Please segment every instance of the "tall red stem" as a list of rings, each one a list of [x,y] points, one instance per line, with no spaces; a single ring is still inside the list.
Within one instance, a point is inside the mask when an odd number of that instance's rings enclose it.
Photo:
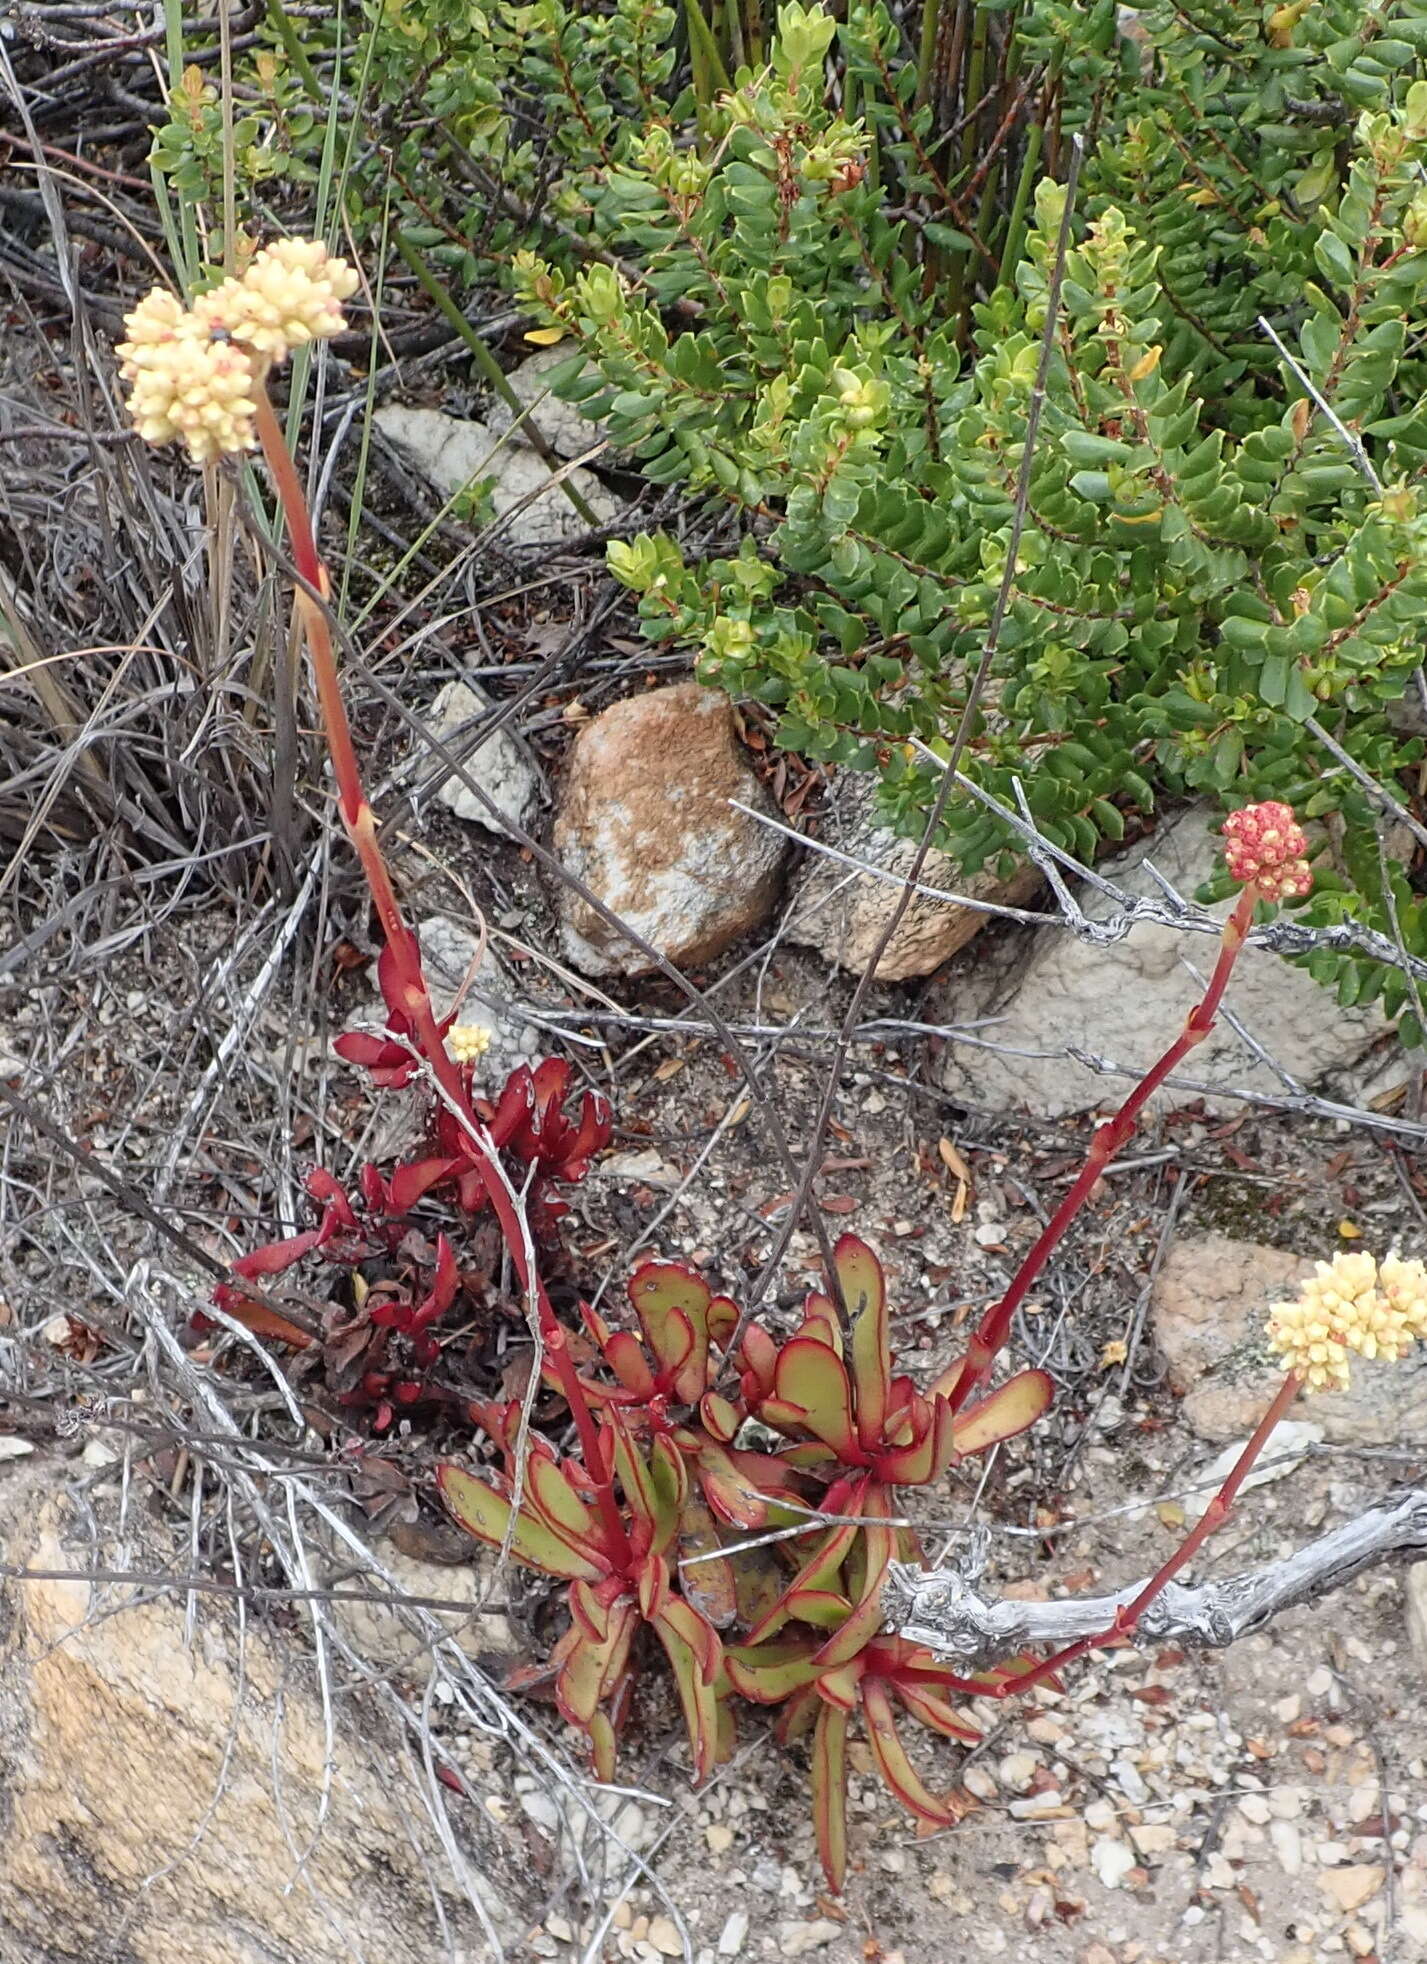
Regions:
[[[1111,1120],[1096,1130],[1082,1170],[1020,1266],[1004,1296],[991,1307],[969,1342],[959,1377],[948,1395],[953,1408],[959,1410],[987,1378],[993,1361],[1008,1339],[1014,1315],[1106,1168],[1133,1133],[1146,1102],[1189,1052],[1209,1035],[1233,969],[1251,924],[1258,891],[1247,885],[1224,924],[1218,958],[1203,997],[1188,1016],[1181,1034],[1127,1097]]]
[[[396,972],[397,1004],[410,1022],[416,1048],[430,1068],[442,1094],[487,1165],[486,1191],[523,1289],[534,1304],[546,1357],[569,1407],[579,1435],[585,1465],[597,1482],[597,1500],[612,1552],[630,1556],[628,1537],[609,1477],[608,1457],[568,1346],[567,1333],[555,1316],[531,1253],[528,1235],[492,1141],[474,1110],[459,1068],[446,1047],[425,981],[419,943],[402,913],[378,840],[374,813],[366,796],[341,689],[329,623],[323,606],[300,585],[295,596],[309,653],[335,781],[340,816],[359,859]],[[305,494],[280,424],[260,377],[255,390],[257,431],[286,522],[295,567],[306,585],[325,598],[331,590],[313,535]]]
[[[1240,1489],[1272,1433],[1300,1391],[1303,1380],[1289,1372],[1230,1473],[1196,1525],[1178,1548],[1130,1602],[1119,1608],[1112,1623],[1104,1632],[1080,1639],[996,1688],[991,1696],[1018,1696],[1095,1649],[1124,1641],[1132,1634],[1145,1612],[1173,1578],[1191,1561],[1205,1541],[1224,1524]]]

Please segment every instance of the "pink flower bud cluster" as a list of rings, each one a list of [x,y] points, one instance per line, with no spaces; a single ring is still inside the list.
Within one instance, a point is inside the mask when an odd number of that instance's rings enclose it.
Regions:
[[[1307,860],[1307,840],[1290,807],[1283,802],[1269,801],[1245,807],[1227,816],[1222,828],[1228,872],[1244,886],[1253,885],[1265,900],[1275,901],[1308,895],[1312,887],[1312,875]]]

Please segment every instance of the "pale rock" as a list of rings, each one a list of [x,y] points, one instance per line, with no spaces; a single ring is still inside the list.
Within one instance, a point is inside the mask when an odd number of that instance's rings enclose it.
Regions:
[[[1182,1412],[1198,1436],[1217,1443],[1252,1431],[1283,1379],[1266,1346],[1266,1322],[1271,1303],[1292,1298],[1314,1270],[1313,1263],[1284,1251],[1210,1232],[1180,1238],[1169,1249],[1153,1286],[1150,1328],[1167,1362],[1170,1388],[1184,1394]],[[1351,1385],[1347,1391],[1313,1394],[1312,1419],[1331,1443],[1383,1446],[1427,1434],[1427,1352],[1420,1347],[1397,1363],[1353,1357]]]
[[[1101,1883],[1108,1889],[1118,1889],[1137,1864],[1135,1852],[1127,1842],[1103,1837],[1092,1843],[1090,1854],[1092,1866]]]
[[[507,833],[509,823],[525,829],[534,809],[538,786],[535,770],[520,746],[507,729],[498,730],[467,755],[462,756],[462,737],[468,729],[491,713],[492,703],[482,690],[455,679],[444,686],[433,701],[428,716],[434,736],[462,760],[462,769],[491,797],[496,811],[483,804],[455,772],[447,773],[439,758],[433,760],[439,775],[438,799],[458,817],[496,832]]]
[[[1412,1565],[1406,1572],[1405,1583],[1408,1628],[1414,1652],[1420,1671],[1427,1673],[1427,1562],[1420,1562]]]
[[[993,1110],[1028,1109],[1044,1120],[1120,1103],[1134,1082],[1134,1075],[1106,1075],[1061,1053],[1065,1043],[1136,1075],[1152,1064],[1175,1038],[1203,989],[1180,960],[1186,956],[1205,978],[1216,959],[1214,941],[1143,922],[1121,940],[1099,947],[1055,926],[1012,933],[968,974],[953,976],[934,1001],[928,1019],[948,1026],[995,1014],[1000,1019],[990,1034],[1005,1053],[948,1044],[940,1070],[941,1086],[970,1105]],[[1248,948],[1236,966],[1225,1003],[1259,1044],[1302,1086],[1354,1070],[1391,1027],[1377,1011],[1344,1010],[1306,974],[1266,950]],[[1147,857],[1187,900],[1220,864],[1221,841],[1208,828],[1218,815],[1197,804],[1161,827],[1150,839],[1098,869],[1131,896],[1157,896],[1160,890],[1142,864]],[[1183,1064],[1180,1076],[1211,1085],[1277,1095],[1284,1083],[1221,1018],[1212,1034]],[[1116,904],[1089,889],[1077,895],[1089,919],[1104,920]],[[1161,1110],[1198,1094],[1169,1089],[1155,1099]],[[1240,1111],[1234,1100],[1209,1096],[1210,1110]]]
[[[739,746],[732,704],[720,694],[687,682],[617,702],[587,725],[575,740],[555,822],[554,846],[563,866],[667,959],[682,968],[706,963],[765,921],[778,891],[787,842],[781,835],[731,806],[731,799],[767,813],[773,806]],[[649,973],[653,963],[567,885],[559,891],[563,947],[570,961],[590,975]]]
[[[5,1833],[0,1839],[0,1957],[30,1964],[66,1964],[112,1956],[158,1964],[348,1964],[380,1955],[383,1964],[424,1964],[456,1947],[474,1964],[487,1964],[494,1955],[429,1823],[422,1785],[408,1783],[408,1755],[372,1701],[337,1700],[330,1750],[309,1653],[251,1620],[242,1632],[228,1609],[205,1598],[189,1642],[181,1593],[138,1602],[76,1580],[38,1580],[21,1587],[0,1581],[0,1764],[5,1770]],[[9,1561],[34,1569],[167,1569],[181,1559],[152,1526],[135,1542],[141,1510],[131,1508],[123,1535],[100,1514],[72,1524],[53,1463],[39,1456],[0,1482],[0,1542]],[[465,1867],[507,1947],[517,1943],[538,1914],[526,1850],[478,1806],[453,1811],[455,1831],[468,1839]]]
[[[474,1658],[501,1653],[513,1657],[524,1648],[504,1616],[482,1607],[486,1595],[499,1601],[503,1592],[499,1585],[492,1586],[491,1567],[477,1544],[470,1543],[469,1559],[450,1564],[415,1560],[383,1541],[376,1546],[377,1557],[395,1585],[395,1596],[452,1601],[470,1606],[464,1610],[407,1611],[375,1602],[340,1601],[333,1605],[333,1616],[359,1654],[384,1668],[414,1672],[429,1662],[430,1641],[422,1626],[433,1619],[443,1633]],[[372,1578],[373,1590],[386,1587]]]
[[[529,444],[528,430],[532,422],[551,449],[565,459],[584,455],[604,439],[603,426],[584,417],[576,404],[566,402],[549,391],[548,372],[567,361],[575,350],[566,342],[553,347],[538,349],[507,374],[505,379],[525,409],[532,413],[516,430],[516,440]],[[503,433],[511,428],[516,414],[502,395],[493,392],[486,409],[486,421],[495,432]]]
[[[1016,1793],[1024,1793],[1029,1787],[1038,1769],[1038,1762],[1034,1756],[1026,1753],[1012,1753],[1001,1760],[998,1767],[998,1777],[1002,1787]]]
[[[1129,1836],[1138,1854],[1145,1856],[1162,1855],[1173,1850],[1177,1841],[1176,1829],[1170,1823],[1147,1823],[1129,1828]]]
[[[672,1919],[666,1915],[659,1915],[651,1919],[646,1939],[656,1952],[665,1957],[683,1957],[684,1945],[681,1934]]]
[[[738,1909],[731,1912],[725,1922],[717,1944],[718,1955],[722,1957],[735,1957],[741,1952],[749,1931],[750,1919],[748,1912]]]
[[[1280,1867],[1289,1877],[1300,1874],[1303,1865],[1302,1842],[1300,1831],[1294,1822],[1276,1818],[1269,1824],[1269,1836]]]
[[[405,462],[447,499],[491,479],[491,503],[499,520],[513,513],[501,536],[512,545],[559,544],[585,534],[590,527],[560,487],[550,485],[551,470],[535,451],[524,444],[504,439],[480,419],[455,417],[433,408],[388,404],[376,409],[372,421]],[[620,517],[620,503],[589,471],[576,468],[565,481],[582,496],[599,526],[612,525]]]
[[[843,1926],[825,1917],[806,1921],[785,1921],[779,1925],[779,1953],[786,1957],[798,1957],[807,1955],[830,1944],[843,1934]]]
[[[1263,1458],[1257,1461],[1241,1483],[1240,1494],[1288,1477],[1301,1466],[1310,1448],[1324,1439],[1322,1426],[1302,1420],[1285,1419],[1278,1422]],[[1248,1441],[1247,1437],[1232,1442],[1194,1476],[1195,1493],[1186,1496],[1183,1505],[1187,1522],[1192,1526],[1200,1521],[1228,1476],[1232,1473]],[[1261,1806],[1264,1813],[1246,1816],[1253,1819],[1267,1819],[1267,1802],[1260,1796],[1250,1796],[1241,1805],[1246,1810],[1250,1804]]]
[[[1012,1819],[1027,1821],[1045,1820],[1056,1816],[1064,1805],[1063,1797],[1058,1789],[1051,1788],[1012,1800],[1008,1810]]]
[[[857,872],[829,855],[810,849],[794,885],[787,930],[790,940],[815,948],[828,960],[857,973],[865,971],[898,904],[918,849],[918,839],[900,836],[876,818],[876,780],[869,774],[845,770],[836,777],[821,840],[857,861],[876,867],[892,878]],[[878,963],[876,980],[892,982],[928,976],[967,944],[991,916],[956,900],[919,893],[913,897]],[[1036,868],[1022,861],[1005,880],[988,868],[974,874],[962,873],[947,854],[932,849],[923,863],[917,884],[947,894],[1013,906],[1023,906],[1041,884]]]
[[[732,1847],[735,1838],[733,1830],[723,1823],[711,1823],[705,1829],[705,1838],[711,1853],[718,1855],[724,1854]]]
[[[1354,1913],[1382,1889],[1386,1873],[1383,1866],[1376,1864],[1352,1864],[1323,1871],[1316,1877],[1319,1888],[1332,1905],[1341,1913]]]
[[[488,944],[459,1009],[461,1024],[485,1027],[490,1033],[491,1043],[475,1069],[476,1086],[498,1092],[511,1070],[535,1059],[544,1044],[539,1028],[522,1017],[516,1002],[517,986],[510,972]],[[479,937],[462,923],[446,916],[433,915],[420,922],[418,934],[426,977],[438,1018],[444,1016],[466,978],[479,948]]]

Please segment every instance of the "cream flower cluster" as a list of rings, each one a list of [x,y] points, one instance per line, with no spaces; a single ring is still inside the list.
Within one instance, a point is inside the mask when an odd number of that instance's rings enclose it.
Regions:
[[[298,346],[340,332],[345,324],[341,304],[358,286],[356,271],[316,241],[284,240],[258,252],[241,278],[230,278],[187,309],[169,292],[156,288],[125,318],[126,338],[117,348],[135,427],[145,440],[157,445],[181,438],[193,462],[206,464],[221,455],[253,448],[256,442],[256,400],[263,370]]]
[[[455,1024],[447,1031],[446,1041],[451,1055],[457,1064],[465,1065],[477,1062],[484,1056],[492,1041],[492,1033],[489,1028],[474,1024]]]
[[[1343,1389],[1350,1383],[1349,1353],[1392,1361],[1405,1356],[1415,1342],[1427,1337],[1427,1267],[1420,1261],[1389,1255],[1380,1265],[1370,1253],[1338,1253],[1331,1262],[1315,1263],[1316,1274],[1304,1284],[1296,1301],[1271,1305],[1268,1327],[1269,1343],[1287,1369],[1301,1378],[1307,1391]]]

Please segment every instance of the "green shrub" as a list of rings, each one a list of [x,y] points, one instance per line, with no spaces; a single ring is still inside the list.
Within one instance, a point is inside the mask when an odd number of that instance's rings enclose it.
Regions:
[[[1423,755],[1388,716],[1417,668],[1426,580],[1416,480],[1427,452],[1427,372],[1413,323],[1427,276],[1427,83],[1415,80],[1427,34],[1427,3],[1213,6],[1190,17],[1167,5],[1141,14],[1152,53],[1115,36],[1112,7],[1029,6],[1017,19],[1012,58],[1058,70],[1060,135],[1085,127],[1087,147],[1049,391],[1011,609],[969,755],[971,772],[1009,803],[1016,774],[1047,837],[1088,858],[1161,789],[1209,791],[1229,805],[1272,795],[1331,822],[1309,920],[1355,914],[1388,929],[1372,804],[1304,724],[1313,716],[1372,774],[1391,781]],[[610,547],[611,570],[638,594],[647,633],[695,645],[704,679],[780,707],[780,741],[815,756],[881,772],[885,809],[905,831],[921,827],[937,776],[907,740],[946,752],[1000,582],[1063,190],[1048,178],[1001,215],[1005,276],[961,229],[925,214],[950,202],[926,149],[933,111],[914,105],[915,71],[886,8],[851,0],[846,18],[786,5],[769,65],[711,108],[697,143],[654,121],[589,179],[591,229],[639,282],[597,263],[573,272],[524,254],[515,264],[523,303],[579,347],[555,385],[636,452],[648,477],[733,500],[752,520],[738,556],[691,566],[665,536]],[[1310,964],[1348,1000],[1402,1007],[1404,978],[1362,958],[1321,952]],[[1006,831],[969,800],[947,814],[947,842],[968,868],[1007,848]],[[1397,867],[1394,906],[1407,948],[1427,954],[1427,922]],[[1333,415],[1322,414],[1259,320],[1278,333]],[[851,123],[832,105],[831,74],[862,113]],[[1025,143],[1022,194],[1038,149]]]

